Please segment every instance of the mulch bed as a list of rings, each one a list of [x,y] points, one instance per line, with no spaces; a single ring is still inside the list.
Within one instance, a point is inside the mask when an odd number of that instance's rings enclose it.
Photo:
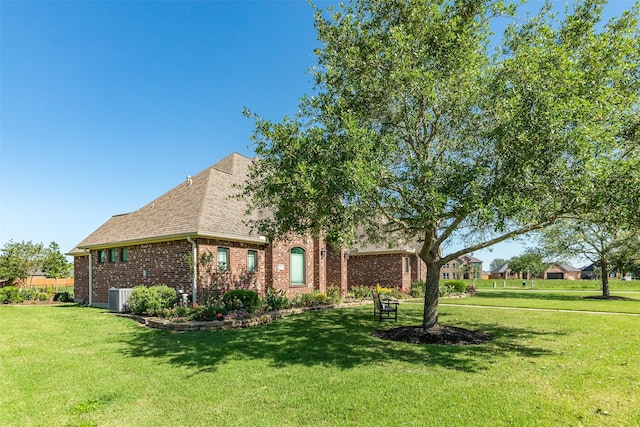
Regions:
[[[409,326],[399,327],[383,330],[377,330],[372,333],[373,336],[384,339],[403,342],[419,344],[461,345],[481,344],[493,340],[493,336],[485,332],[473,331],[467,329],[449,326],[438,325],[429,329],[425,329],[420,326]]]

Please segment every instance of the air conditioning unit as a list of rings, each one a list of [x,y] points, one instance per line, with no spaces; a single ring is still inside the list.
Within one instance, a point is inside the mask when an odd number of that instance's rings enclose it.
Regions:
[[[132,292],[131,288],[112,288],[108,290],[108,307],[110,311],[115,312],[123,312],[128,310],[128,306],[127,302]]]

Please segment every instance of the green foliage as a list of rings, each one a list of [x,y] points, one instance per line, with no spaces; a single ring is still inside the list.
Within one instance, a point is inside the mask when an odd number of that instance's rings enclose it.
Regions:
[[[467,286],[465,282],[461,280],[448,280],[443,283],[444,288],[445,288],[447,293],[456,293],[458,294],[465,293]]]
[[[27,279],[32,276],[35,272],[41,268],[46,257],[46,250],[41,243],[34,244],[32,241],[13,242],[11,239],[2,249],[0,255],[0,277],[8,280],[10,284],[17,283],[27,284]]]
[[[224,294],[222,300],[229,310],[243,309],[250,313],[256,312],[257,310],[261,308],[261,302],[258,293],[254,291],[242,289],[238,289],[234,290],[230,290]]]
[[[380,284],[376,284],[375,288],[377,292],[380,297],[385,297],[398,298],[401,296],[399,290],[395,288],[382,287]]]
[[[327,295],[321,292],[317,291],[313,291],[308,293],[298,294],[292,298],[292,302],[293,306],[298,307],[313,307],[326,304],[327,302]]]
[[[372,297],[372,290],[370,287],[362,286],[354,286],[349,289],[348,295],[349,295],[356,299],[360,300],[371,299]]]
[[[192,309],[189,315],[189,319],[197,321],[205,321],[224,320],[224,314],[217,305],[207,305],[206,306],[196,307]]]
[[[133,313],[138,315],[146,313],[152,316],[158,316],[162,314],[163,310],[174,307],[177,303],[177,295],[175,289],[169,287],[165,285],[153,286],[148,288],[144,286],[137,286],[132,289],[132,293],[127,302],[129,308]]]
[[[410,288],[410,296],[414,298],[419,298],[424,297],[426,285],[424,281],[420,280],[411,283]]]
[[[71,271],[73,266],[60,251],[57,242],[51,242],[46,252],[46,255],[42,264],[42,270],[46,277],[56,279],[68,277]]]
[[[301,97],[297,114],[275,123],[247,112],[255,121],[254,150],[261,160],[252,169],[244,193],[257,215],[253,226],[262,234],[278,237],[291,233],[325,235],[330,243],[351,244],[362,231],[367,240],[397,243],[422,241],[421,255],[429,270],[469,252],[548,226],[559,218],[586,212],[601,212],[609,199],[637,206],[624,212],[638,217],[637,196],[640,192],[638,149],[638,91],[640,87],[640,43],[637,6],[602,26],[600,4],[596,1],[578,2],[564,14],[553,15],[549,6],[530,17],[513,17],[497,52],[490,52],[491,19],[515,14],[517,8],[498,1],[384,1],[354,0],[315,13],[318,40],[315,95]],[[437,321],[437,298],[428,291],[423,327],[432,327]],[[457,239],[470,244],[446,255],[441,249]],[[438,289],[439,277],[428,278],[429,291]]]
[[[13,286],[6,286],[1,288],[0,289],[0,303],[6,304],[10,304],[19,303],[23,301],[19,287]]]
[[[62,291],[64,292],[59,292],[55,293],[53,299],[54,301],[65,302],[72,302],[74,301],[74,297],[72,292],[66,291]]]
[[[337,304],[342,302],[342,292],[340,288],[332,286],[327,288],[327,302],[331,303],[332,304]]]
[[[268,288],[263,301],[264,305],[264,309],[267,311],[275,311],[288,308],[292,305],[286,295],[285,291],[281,289],[276,290],[273,288]]]

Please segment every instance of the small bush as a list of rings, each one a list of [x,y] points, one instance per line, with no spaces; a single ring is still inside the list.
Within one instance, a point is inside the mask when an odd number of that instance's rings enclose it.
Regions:
[[[67,291],[65,291],[57,294],[57,300],[61,302],[72,302],[74,301],[74,297],[72,293]]]
[[[444,283],[444,285],[454,293],[464,293],[466,289],[466,285],[464,281],[460,280],[449,280]]]
[[[20,294],[22,298],[22,300],[27,301],[35,300],[36,298],[35,293],[36,295],[36,293],[35,289],[24,289],[20,291]]]
[[[419,280],[412,282],[410,286],[410,296],[414,298],[420,298],[424,297],[425,293],[425,289],[426,285],[424,281],[420,280]]]
[[[327,302],[334,304],[338,304],[342,302],[342,298],[341,289],[337,287],[327,287]]]
[[[289,308],[291,305],[289,300],[286,295],[285,291],[281,289],[275,290],[272,288],[268,288],[263,301],[264,305],[264,309],[267,311],[277,311],[283,309]]]
[[[144,286],[138,286],[134,287],[128,301],[129,309],[135,314],[140,314],[147,313],[153,316],[161,315],[164,309],[173,308],[177,303],[177,295],[175,289],[169,287],[165,285],[161,285],[148,288]]]
[[[352,297],[359,300],[370,299],[372,298],[372,289],[368,287],[362,286],[354,286],[350,289],[349,293]]]
[[[0,288],[0,303],[9,304],[19,303],[23,301],[19,288],[15,286],[9,286]]]
[[[256,312],[260,308],[261,304],[259,295],[255,291],[240,289],[239,289],[226,292],[223,297],[223,301],[228,311],[243,309],[250,313]],[[241,303],[238,305],[237,300]]]
[[[376,290],[379,296],[382,297],[389,297],[396,298],[396,299],[400,297],[400,292],[395,288],[391,288],[383,287],[379,284],[376,284]]]
[[[207,306],[199,307],[193,309],[189,317],[190,320],[199,321],[203,321],[224,320],[224,314],[220,312],[216,306],[212,305]]]

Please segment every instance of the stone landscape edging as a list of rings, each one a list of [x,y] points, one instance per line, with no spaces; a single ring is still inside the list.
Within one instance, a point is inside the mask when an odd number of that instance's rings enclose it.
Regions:
[[[360,301],[311,307],[293,308],[263,313],[254,317],[243,319],[231,319],[208,321],[196,321],[180,319],[171,319],[156,317],[138,315],[126,313],[113,313],[115,316],[128,318],[136,321],[142,325],[150,328],[162,330],[169,330],[178,332],[223,330],[236,329],[258,326],[269,323],[277,319],[291,315],[298,314],[308,311],[316,311],[337,308],[363,305],[372,303],[372,301]]]

